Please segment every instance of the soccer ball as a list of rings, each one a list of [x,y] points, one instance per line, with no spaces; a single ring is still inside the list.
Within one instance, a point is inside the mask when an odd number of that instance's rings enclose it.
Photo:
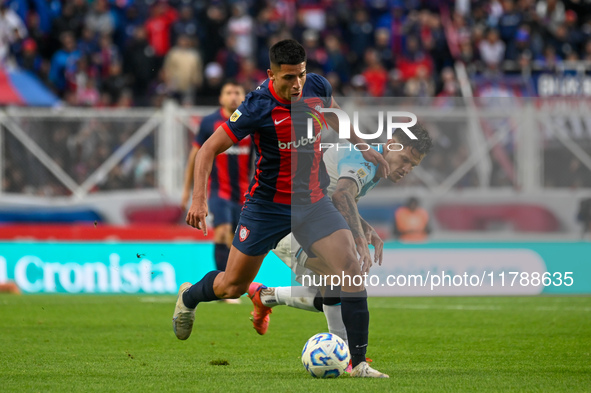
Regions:
[[[345,342],[339,337],[330,333],[319,333],[310,338],[306,343],[302,351],[302,362],[307,371],[314,377],[319,378],[335,378],[343,374],[348,366],[350,358],[349,348]]]

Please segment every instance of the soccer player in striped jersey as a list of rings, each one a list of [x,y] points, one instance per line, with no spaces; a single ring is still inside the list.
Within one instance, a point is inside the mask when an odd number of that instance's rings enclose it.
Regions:
[[[225,270],[229,252],[246,194],[253,173],[253,151],[250,135],[235,144],[215,158],[208,184],[208,205],[210,212],[213,216],[214,238],[214,258],[217,270]],[[222,86],[219,99],[221,107],[217,110],[202,119],[199,131],[195,136],[186,166],[184,187],[181,202],[184,209],[187,205],[194,179],[194,172],[195,158],[202,145],[213,135],[214,131],[229,119],[231,115],[245,99],[245,93],[243,87],[235,82],[229,81]]]
[[[345,220],[326,195],[329,178],[322,160],[321,139],[321,125],[314,122],[311,131],[305,126],[313,116],[303,116],[319,107],[338,107],[332,96],[332,88],[326,79],[318,75],[306,73],[306,52],[296,40],[284,40],[273,45],[269,51],[271,67],[267,72],[269,78],[247,97],[226,123],[222,124],[201,148],[196,157],[193,198],[186,220],[188,224],[207,233],[207,181],[215,156],[250,134],[254,140],[256,155],[256,169],[247,194],[229,256],[226,271],[210,271],[197,284],[185,283],[181,285],[173,317],[173,329],[178,339],[185,340],[191,335],[195,318],[195,309],[199,303],[225,298],[237,298],[246,292],[258,272],[265,255],[284,237],[292,232],[308,255],[316,255],[326,263],[326,268],[336,274],[360,275],[364,267],[359,263],[352,234]],[[343,321],[347,331],[353,367],[352,377],[389,377],[370,367],[365,360],[368,338],[369,314],[367,307],[367,293],[364,286],[352,284],[341,287],[341,305]],[[370,149],[362,153],[365,159],[376,164],[386,176],[389,172],[388,163],[378,151]],[[338,119],[326,119],[334,129],[338,129]],[[354,133],[349,140],[353,143],[363,143]]]

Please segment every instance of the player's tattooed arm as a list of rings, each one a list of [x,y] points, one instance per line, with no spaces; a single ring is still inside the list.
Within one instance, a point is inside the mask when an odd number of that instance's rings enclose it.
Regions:
[[[369,252],[368,243],[362,225],[355,198],[358,192],[358,186],[354,180],[347,178],[340,178],[337,183],[335,191],[332,196],[333,203],[345,219],[351,230],[356,246],[357,251],[359,254],[363,272],[368,272],[372,264],[371,256]]]

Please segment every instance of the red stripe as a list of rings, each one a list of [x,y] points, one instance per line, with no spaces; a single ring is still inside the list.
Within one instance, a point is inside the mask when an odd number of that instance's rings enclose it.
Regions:
[[[216,157],[216,162],[215,164],[217,169],[218,183],[218,196],[223,199],[230,200],[231,198],[231,189],[229,171],[228,158],[228,154],[221,154]]]
[[[254,196],[254,193],[259,185],[259,178],[261,171],[259,166],[261,161],[263,157],[261,152],[260,141],[260,134],[261,133],[257,132],[255,133],[254,134],[254,141],[255,145],[257,148],[259,156],[259,159],[256,164],[256,168],[255,177],[254,175],[255,182],[251,188],[249,192],[250,197]]]
[[[244,203],[244,194],[247,192],[250,181],[251,172],[250,170],[251,154],[240,154],[238,158],[239,162],[239,190],[241,197],[240,203]],[[244,148],[251,146],[251,141],[249,136],[240,141],[239,147]]]
[[[297,149],[294,148],[292,153],[293,141],[296,139],[292,125],[292,121],[289,109],[277,105],[272,111],[271,115],[275,125],[276,134],[279,142],[286,145],[292,143],[289,148],[279,148],[280,158],[280,165],[276,183],[276,192],[273,201],[277,203],[287,204],[291,204],[291,197],[293,192],[292,187],[292,178],[296,168],[291,165],[297,165]],[[292,163],[292,157],[294,160]]]
[[[314,158],[310,176],[310,180],[309,185],[311,192],[311,203],[315,203],[319,201],[324,195],[320,186],[319,171],[320,163],[322,160],[323,153],[320,149],[321,138],[321,134],[319,130],[316,141],[314,144]]]
[[[228,135],[232,140],[235,144],[236,143],[239,141],[237,137],[234,134],[229,127],[227,123],[223,123],[221,126]]]
[[[197,143],[199,142],[193,141],[192,144],[192,146],[199,148],[201,148],[201,144]]]
[[[0,105],[12,104],[16,104],[21,105],[25,104],[24,100],[14,87],[10,80],[8,74],[4,72],[4,70],[0,69]]]

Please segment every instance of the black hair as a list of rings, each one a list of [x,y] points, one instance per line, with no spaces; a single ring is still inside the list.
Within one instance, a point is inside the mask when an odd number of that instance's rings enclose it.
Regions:
[[[418,139],[412,139],[402,130],[397,131],[395,136],[398,142],[399,143],[406,147],[408,146],[417,151],[420,155],[424,155],[428,154],[432,147],[432,140],[428,132],[422,124],[418,123],[408,128]]]
[[[235,79],[227,78],[222,85],[220,90],[224,90],[222,89],[227,85],[236,86],[241,87],[244,91],[244,86],[243,86]]]
[[[291,39],[287,39],[278,42],[271,47],[269,51],[269,58],[272,65],[282,66],[282,64],[293,65],[301,64],[306,61],[306,54],[305,50],[301,44],[295,40]]]

